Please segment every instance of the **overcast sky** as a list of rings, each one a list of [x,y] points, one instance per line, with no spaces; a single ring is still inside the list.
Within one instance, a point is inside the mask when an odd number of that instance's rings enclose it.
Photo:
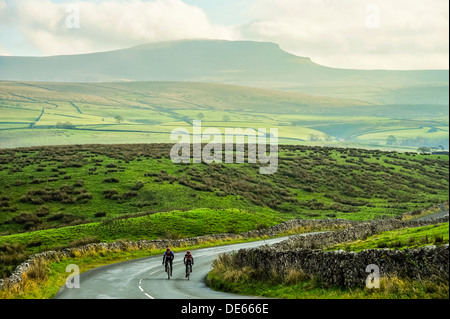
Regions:
[[[276,42],[285,50],[296,55],[309,57],[317,63],[333,67],[371,69],[449,69],[449,0],[92,0],[0,0],[0,55],[45,56],[52,55],[85,53],[124,48],[150,42],[184,39],[216,39],[265,41]]]

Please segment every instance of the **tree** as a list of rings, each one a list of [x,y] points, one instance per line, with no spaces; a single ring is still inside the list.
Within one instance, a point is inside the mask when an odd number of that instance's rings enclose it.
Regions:
[[[187,116],[183,116],[182,119],[182,121],[189,123],[192,123],[192,121],[191,117]]]
[[[123,117],[119,115],[115,116],[116,123],[119,124],[123,121],[124,121]]]
[[[418,147],[418,152],[422,154],[424,154],[431,153],[431,149],[428,147],[420,147],[419,149]]]
[[[61,129],[74,129],[75,127],[71,122],[67,122],[61,123],[63,122],[57,122],[56,124],[56,128]]]
[[[391,135],[387,137],[386,144],[391,146],[397,144],[397,138],[395,136]]]
[[[230,117],[228,115],[224,115],[223,117],[223,121],[225,122],[229,122],[230,121]]]
[[[205,117],[203,113],[199,113],[198,116],[198,118],[199,120],[203,120],[204,118]]]

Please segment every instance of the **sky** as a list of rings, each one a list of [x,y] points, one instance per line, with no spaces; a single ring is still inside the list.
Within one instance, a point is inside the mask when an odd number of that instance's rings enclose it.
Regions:
[[[41,56],[88,53],[126,48],[145,43],[186,39],[219,39],[237,41],[246,40],[278,43],[282,49],[299,56],[310,57],[315,63],[338,68],[365,69],[449,69],[449,0],[243,0],[0,0],[0,55]]]

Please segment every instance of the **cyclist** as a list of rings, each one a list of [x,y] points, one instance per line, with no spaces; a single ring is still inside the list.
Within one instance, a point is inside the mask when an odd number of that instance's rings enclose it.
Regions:
[[[194,260],[193,255],[192,255],[190,250],[188,250],[184,258],[184,263],[186,266],[186,277],[188,277],[188,272],[190,267],[190,271],[192,274],[192,267],[194,264]]]
[[[170,274],[172,274],[173,266],[174,253],[173,252],[168,246],[165,253],[164,252],[163,261],[162,265],[167,264],[165,265],[170,264]],[[167,266],[166,269],[167,271]]]

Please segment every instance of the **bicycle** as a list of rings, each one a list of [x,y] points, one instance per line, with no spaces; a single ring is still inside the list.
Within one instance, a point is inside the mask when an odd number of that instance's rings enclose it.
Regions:
[[[185,263],[186,267],[186,277],[189,282],[190,279],[190,275],[192,271],[192,263],[188,262]]]
[[[166,261],[165,264],[165,272],[166,272],[168,276],[168,280],[170,280],[171,277],[173,272],[173,266],[171,262],[170,264],[170,268],[169,265],[169,261]]]

